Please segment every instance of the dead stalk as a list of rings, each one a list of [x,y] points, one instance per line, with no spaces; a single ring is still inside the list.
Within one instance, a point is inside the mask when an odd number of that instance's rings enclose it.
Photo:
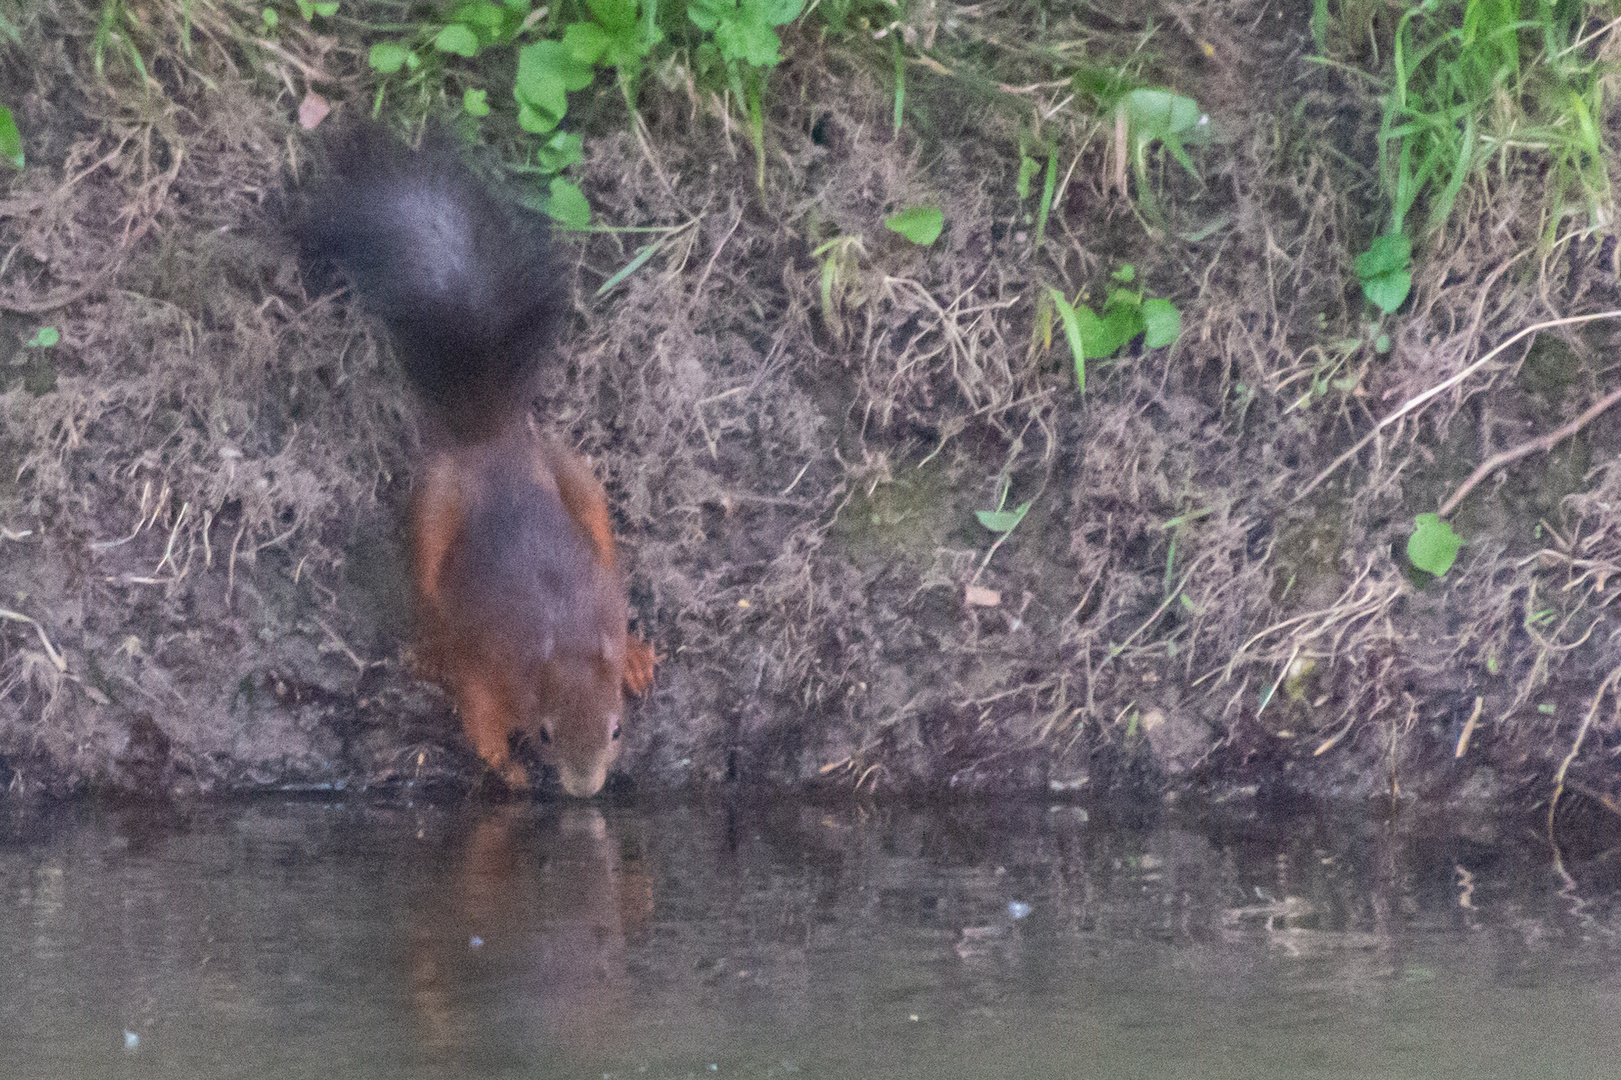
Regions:
[[[1346,463],[1352,459],[1386,428],[1420,407],[1438,395],[1468,379],[1501,353],[1522,339],[1544,330],[1571,325],[1577,325],[1597,320],[1621,317],[1621,308],[1579,316],[1572,316],[1536,323],[1517,332],[1475,361],[1448,378],[1410,399],[1379,423],[1351,448],[1337,458],[1296,494],[1292,502],[1298,502]]]
[[[1481,464],[1471,475],[1439,508],[1438,516],[1445,517],[1451,514],[1468,494],[1487,476],[1521,458],[1546,451],[1579,431],[1594,419],[1621,400],[1621,389],[1616,389],[1601,399],[1572,421],[1555,430],[1521,445],[1494,455]]]
[[[1606,678],[1599,688],[1593,699],[1590,707],[1580,726],[1569,752],[1562,762],[1556,774],[1554,792],[1550,802],[1548,817],[1548,830],[1551,839],[1553,833],[1554,817],[1558,802],[1565,788],[1565,779],[1568,769],[1578,755],[1582,744],[1589,729],[1596,716],[1602,700],[1606,692],[1613,690],[1618,680],[1621,680],[1621,666],[1617,666]]]

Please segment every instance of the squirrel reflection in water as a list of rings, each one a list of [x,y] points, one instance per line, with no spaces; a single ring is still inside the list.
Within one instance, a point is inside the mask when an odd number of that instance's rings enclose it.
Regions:
[[[492,808],[473,828],[456,861],[433,883],[431,893],[415,905],[409,943],[410,998],[422,1045],[435,1058],[483,1057],[491,1051],[491,1021],[516,1016],[523,1035],[576,1054],[605,1050],[622,1026],[626,983],[625,941],[650,925],[653,908],[652,879],[639,860],[627,857],[619,834],[594,806],[569,805],[547,811],[517,806]]]

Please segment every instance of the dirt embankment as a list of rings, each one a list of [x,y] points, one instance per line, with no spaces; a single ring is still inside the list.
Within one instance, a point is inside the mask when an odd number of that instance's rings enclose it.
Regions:
[[[1350,261],[1383,226],[1371,177],[1378,106],[1355,78],[1308,60],[1312,40],[1289,3],[1209,0],[1118,23],[1088,14],[1048,29],[1118,58],[1153,31],[1140,75],[1195,98],[1210,118],[1195,177],[1152,153],[1153,213],[1119,191],[1108,122],[1082,117],[1067,129],[1051,218],[1039,226],[1017,193],[1021,127],[1058,113],[1064,91],[1039,80],[991,89],[937,64],[913,66],[901,132],[884,72],[806,25],[791,29],[767,99],[766,187],[724,102],[663,71],[635,126],[611,104],[580,110],[587,158],[576,174],[601,223],[663,227],[654,256],[603,297],[596,294],[649,233],[565,237],[575,312],[538,407],[545,423],[592,456],[608,486],[629,562],[635,619],[664,655],[653,694],[636,708],[621,769],[644,786],[813,782],[866,788],[1076,792],[1186,784],[1352,796],[1546,797],[1552,773],[1582,737],[1566,789],[1605,806],[1618,655],[1608,585],[1621,566],[1621,493],[1611,416],[1479,487],[1453,519],[1469,540],[1456,570],[1431,581],[1400,555],[1414,514],[1435,508],[1481,460],[1573,420],[1608,388],[1613,324],[1552,329],[1456,382],[1331,469],[1357,439],[1530,323],[1617,306],[1614,241],[1598,233],[1540,244],[1535,168],[1463,190],[1455,224],[1418,252],[1413,293],[1376,352]],[[276,192],[310,156],[295,112],[310,87],[350,110],[372,101],[364,40],[300,29],[267,43],[249,30],[259,11],[229,0],[126,5],[142,71],[98,36],[98,4],[28,5],[0,50],[0,94],[27,136],[28,167],[0,177],[0,775],[16,791],[114,786],[167,790],[477,781],[482,773],[439,692],[411,678],[400,528],[416,447],[413,406],[372,325],[299,270],[276,226]],[[1042,296],[1048,285],[1098,301],[1126,263],[1143,289],[1182,308],[1180,341],[1091,364],[1084,394]],[[886,214],[925,202],[943,210],[945,233],[924,249],[883,228]],[[1004,500],[1030,510],[1000,542],[975,519]],[[962,9],[940,32],[995,43],[991,16]],[[821,244],[844,237],[827,293]],[[60,331],[54,348],[25,345],[42,325]]]

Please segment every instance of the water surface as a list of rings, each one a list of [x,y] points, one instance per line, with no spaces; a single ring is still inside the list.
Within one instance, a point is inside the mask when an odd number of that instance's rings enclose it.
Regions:
[[[0,825],[0,1077],[788,1077],[1613,1078],[1621,1075],[1621,921],[1614,869],[1601,853],[1573,867],[1530,834],[1492,841],[1414,836],[1375,822],[1175,818],[1123,824],[1073,806],[833,807],[771,802],[656,808],[274,802],[162,812],[82,807]]]

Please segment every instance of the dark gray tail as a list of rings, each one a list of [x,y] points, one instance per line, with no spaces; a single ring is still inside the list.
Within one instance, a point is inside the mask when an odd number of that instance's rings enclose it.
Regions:
[[[422,149],[412,151],[379,127],[357,125],[329,139],[322,168],[302,199],[296,227],[304,256],[314,263],[334,262],[348,274],[365,306],[384,321],[410,380],[460,439],[479,439],[493,432],[529,404],[527,389],[566,307],[565,285],[550,258],[547,222],[496,195],[466,164],[452,138],[442,133],[429,137]]]

